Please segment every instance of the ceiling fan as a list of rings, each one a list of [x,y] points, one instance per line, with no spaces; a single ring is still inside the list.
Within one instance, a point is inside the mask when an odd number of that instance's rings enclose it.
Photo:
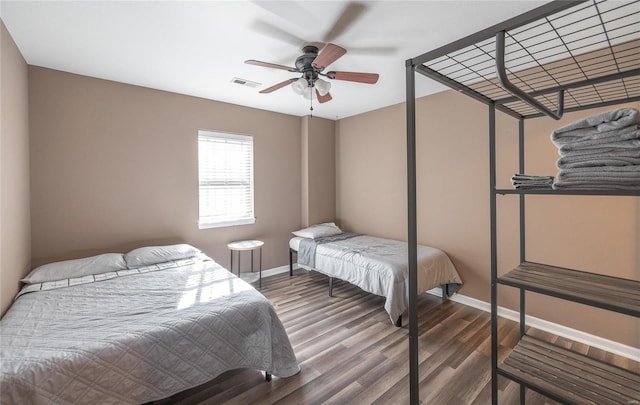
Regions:
[[[370,84],[375,84],[380,76],[376,73],[371,73],[336,71],[329,71],[325,73],[324,69],[346,53],[346,49],[328,42],[320,51],[316,45],[308,44],[302,48],[303,54],[296,59],[294,67],[254,60],[246,60],[245,63],[253,65],[284,70],[301,73],[302,77],[291,78],[260,91],[263,94],[270,93],[291,84],[294,92],[312,100],[315,95],[320,103],[329,102],[332,98],[330,93],[331,83],[323,79],[323,77],[333,80],[339,80]]]

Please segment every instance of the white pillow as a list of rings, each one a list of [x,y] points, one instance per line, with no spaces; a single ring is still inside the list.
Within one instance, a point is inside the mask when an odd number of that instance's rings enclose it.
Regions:
[[[128,268],[134,268],[156,264],[174,260],[179,260],[194,257],[201,253],[199,249],[187,244],[175,244],[177,245],[157,246],[151,246],[138,248],[131,251],[124,255],[125,262]]]
[[[22,283],[32,284],[66,279],[123,270],[127,268],[123,254],[119,253],[107,253],[90,257],[49,263],[38,267],[29,273],[25,278],[21,279]]]
[[[296,236],[300,237],[313,239],[321,237],[331,236],[343,233],[341,229],[333,223],[324,223],[320,224],[313,225],[307,228],[292,232]]]

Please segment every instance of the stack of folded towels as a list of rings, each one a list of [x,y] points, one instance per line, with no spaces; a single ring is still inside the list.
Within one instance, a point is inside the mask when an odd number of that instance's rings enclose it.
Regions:
[[[521,174],[514,174],[511,178],[512,185],[517,189],[551,189],[553,185],[554,176],[541,176]]]
[[[633,108],[623,108],[583,119],[553,131],[550,138],[558,148],[560,157],[556,164],[559,169],[554,187],[556,189],[625,190],[640,190],[640,112]]]

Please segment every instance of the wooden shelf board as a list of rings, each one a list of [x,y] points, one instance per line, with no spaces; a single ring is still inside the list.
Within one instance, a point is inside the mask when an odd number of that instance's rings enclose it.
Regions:
[[[640,281],[631,280],[536,263],[525,262],[498,279],[499,283],[590,305],[622,313],[633,316],[640,317]]]
[[[498,368],[498,372],[535,390],[563,403],[582,405],[632,404],[640,400],[640,376],[630,371],[588,357],[579,353],[525,335],[510,354]]]

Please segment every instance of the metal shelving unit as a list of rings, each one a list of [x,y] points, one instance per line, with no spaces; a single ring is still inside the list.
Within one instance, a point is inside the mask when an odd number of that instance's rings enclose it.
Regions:
[[[501,375],[520,383],[520,402],[524,403],[525,388],[532,389],[562,403],[575,404],[622,404],[640,400],[640,375],[525,335],[526,292],[531,291],[640,318],[640,282],[526,261],[525,204],[527,195],[543,195],[640,196],[640,191],[592,190],[519,190],[496,188],[496,109],[519,120],[519,172],[524,174],[524,124],[526,119],[544,116],[559,119],[566,112],[613,105],[640,100],[640,0],[624,1],[589,0],[585,1],[554,1],[464,38],[406,61],[409,279],[410,402],[418,405],[417,317],[415,284],[417,232],[416,217],[416,158],[415,147],[416,125],[415,74],[419,73],[487,105],[489,130],[491,246],[491,264],[492,404],[498,403],[497,375]],[[515,195],[519,199],[520,265],[500,278],[497,269],[497,223],[496,200],[498,195]],[[497,288],[499,284],[520,289],[520,341],[502,364],[498,364]]]

